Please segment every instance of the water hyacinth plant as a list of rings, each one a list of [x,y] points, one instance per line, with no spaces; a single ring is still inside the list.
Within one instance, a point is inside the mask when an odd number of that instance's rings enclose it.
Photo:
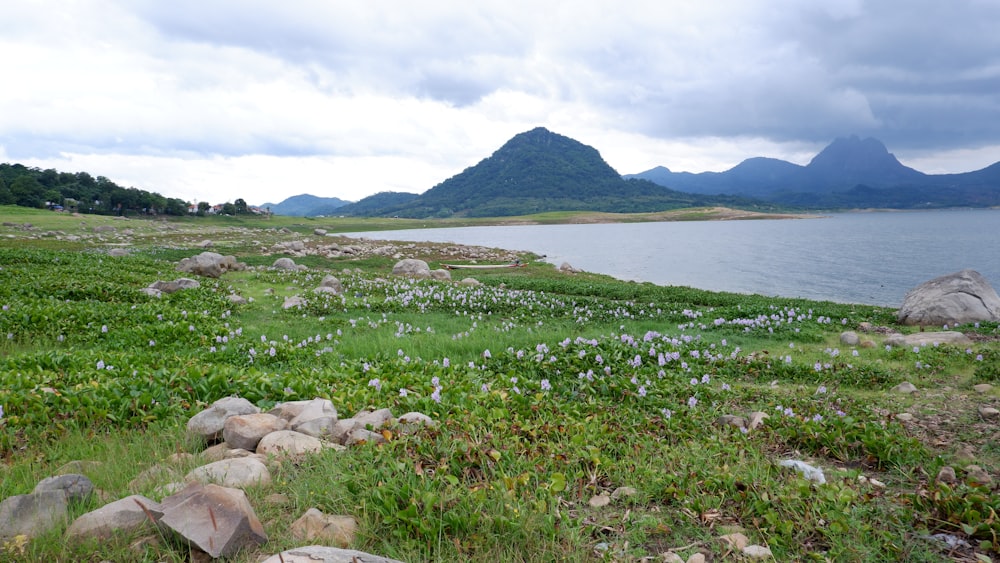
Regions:
[[[947,551],[929,537],[942,532],[960,537],[983,554],[996,550],[996,496],[963,482],[943,489],[930,483],[938,467],[959,461],[925,428],[897,420],[904,409],[958,408],[957,399],[916,405],[922,399],[888,394],[902,380],[926,387],[997,381],[996,324],[959,328],[979,336],[971,346],[883,347],[881,334],[866,335],[872,345],[849,348],[839,342],[840,332],[867,323],[893,325],[892,313],[873,307],[717,293],[623,282],[585,274],[568,276],[540,263],[510,271],[483,271],[478,286],[390,277],[390,260],[316,262],[306,271],[279,271],[262,265],[155,299],[138,290],[171,273],[178,251],[155,246],[115,261],[98,252],[43,249],[7,244],[0,249],[0,453],[6,472],[0,498],[25,493],[63,461],[124,449],[135,452],[107,455],[103,490],[126,493],[135,468],[179,450],[199,451],[183,437],[186,419],[218,398],[237,394],[265,409],[288,400],[328,398],[344,416],[366,409],[424,412],[439,424],[415,435],[392,432],[387,443],[322,454],[312,461],[280,468],[277,490],[250,494],[270,529],[269,554],[296,544],[283,532],[309,506],[358,518],[361,530],[351,547],[403,560],[637,560],[677,548],[684,558],[699,549],[725,558],[728,549],[714,540],[723,526],[736,526],[780,560],[934,560]],[[83,554],[57,541],[28,546],[39,560],[124,559],[130,542],[122,538]],[[787,456],[809,461],[827,471],[827,482],[820,486],[776,465]],[[345,288],[340,294],[310,292],[326,273],[335,273]],[[274,491],[288,496],[294,509],[265,504],[261,498]],[[980,446],[979,463],[995,470],[998,452]],[[184,558],[176,546],[164,545],[158,559]],[[304,305],[284,309],[285,296],[305,296]],[[231,292],[253,298],[243,305],[228,300]],[[603,508],[590,501],[603,495],[613,500]],[[246,553],[238,560],[255,561],[261,553]]]

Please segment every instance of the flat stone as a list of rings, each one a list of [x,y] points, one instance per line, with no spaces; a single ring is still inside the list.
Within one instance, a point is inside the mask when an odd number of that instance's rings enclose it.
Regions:
[[[186,481],[206,484],[213,483],[226,487],[241,488],[255,486],[267,486],[271,484],[272,480],[270,472],[265,464],[253,457],[227,459],[211,463],[194,469],[185,476]]]
[[[61,490],[55,490],[23,495],[17,495],[9,497],[0,502],[0,539],[9,539],[19,535],[24,535],[30,538],[36,537],[62,524],[67,517],[67,495]]]
[[[990,421],[994,421],[1000,419],[1000,410],[992,407],[980,407],[979,412],[980,416],[985,420]]]
[[[155,528],[155,522],[162,514],[159,503],[141,495],[133,495],[108,504],[98,509],[82,515],[74,520],[67,531],[67,536],[71,538],[85,538],[89,537],[104,538],[109,538],[116,532],[134,532],[146,527]]]
[[[891,389],[892,391],[903,394],[911,394],[918,391],[918,389],[912,383],[908,382],[904,382],[897,385]]]
[[[993,388],[992,384],[986,383],[980,383],[982,384],[977,384],[972,387],[978,393],[982,394],[989,393]]]
[[[403,563],[403,562],[359,551],[318,545],[313,545],[290,549],[274,555],[266,559],[260,563]]]
[[[941,483],[949,484],[949,485],[957,483],[957,477],[954,469],[950,466],[943,466],[939,471],[936,477],[935,481]]]
[[[329,544],[343,548],[353,543],[358,530],[358,523],[354,517],[343,515],[327,515],[315,508],[311,508],[290,526],[291,535],[299,540],[312,542],[317,541],[324,544]]]
[[[66,495],[68,503],[87,501],[94,491],[94,486],[90,479],[83,475],[79,474],[64,474],[46,478],[37,483],[33,491],[35,493],[46,491],[61,491]]]
[[[900,413],[896,415],[896,419],[901,422],[912,422],[914,419],[914,415],[905,411],[904,413]]]

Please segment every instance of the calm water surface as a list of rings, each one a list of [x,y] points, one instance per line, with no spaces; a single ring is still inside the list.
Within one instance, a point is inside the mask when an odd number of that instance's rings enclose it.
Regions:
[[[820,219],[642,223],[620,224],[521,226],[430,229],[353,233],[348,236],[388,240],[447,242],[535,252],[557,266],[566,262],[577,268],[629,280],[696,287],[703,289],[881,305],[898,306],[909,289],[934,277],[967,268],[979,271],[996,288],[1000,288],[1000,210],[958,210],[950,211],[852,213],[836,214]]]

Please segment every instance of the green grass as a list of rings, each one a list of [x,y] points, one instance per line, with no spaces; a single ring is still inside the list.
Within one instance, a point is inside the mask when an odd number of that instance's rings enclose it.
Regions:
[[[287,529],[307,508],[357,517],[361,531],[352,547],[407,561],[566,561],[639,559],[679,547],[684,558],[698,550],[727,558],[718,536],[735,526],[779,560],[947,560],[946,550],[920,536],[943,531],[964,538],[984,554],[996,555],[998,496],[984,487],[935,485],[932,478],[944,464],[965,467],[955,453],[962,444],[977,445],[977,463],[996,475],[1000,454],[974,415],[976,406],[998,403],[996,394],[969,396],[973,382],[997,382],[997,325],[961,328],[983,339],[967,348],[884,349],[881,334],[862,335],[875,345],[853,349],[839,343],[839,333],[864,321],[891,327],[894,313],[886,308],[721,293],[618,281],[590,274],[567,275],[525,257],[526,269],[474,272],[483,286],[393,279],[390,257],[296,258],[308,271],[274,271],[260,248],[311,236],[314,220],[179,220],[170,231],[155,222],[129,221],[131,256],[111,259],[105,253],[108,242],[77,226],[84,241],[66,241],[5,227],[0,240],[0,437],[0,498],[24,493],[69,460],[100,461],[92,477],[111,500],[136,492],[130,483],[140,472],[177,451],[195,454],[203,447],[183,433],[187,418],[218,398],[236,393],[266,409],[281,401],[325,397],[345,416],[370,408],[426,412],[439,426],[410,436],[394,432],[389,443],[324,454],[277,468],[273,486],[247,492],[271,539],[262,549],[233,558],[243,562],[296,546]],[[0,556],[29,560],[188,560],[188,549],[164,537],[138,553],[128,546],[137,538],[66,546],[60,529],[24,544],[0,543]],[[253,267],[156,300],[138,292],[155,279],[173,279],[176,260],[202,251],[194,246],[206,238]],[[824,467],[828,484],[815,485],[776,464],[790,457]],[[755,410],[770,416],[749,434],[715,422],[723,414],[746,415]],[[310,290],[332,272],[346,287],[342,296],[316,297]],[[945,420],[942,428],[906,426],[894,418],[903,411]],[[600,508],[590,507],[590,498],[627,487],[635,491]],[[70,232],[64,214],[19,216]],[[924,390],[917,396],[892,395],[888,389],[906,379]],[[300,294],[310,300],[302,309],[282,309],[284,297]],[[434,264],[442,258],[432,244],[413,249]],[[74,517],[101,505],[96,499],[71,509]],[[229,292],[252,298],[245,306],[228,302]],[[265,501],[276,491],[289,497],[283,506]],[[157,482],[138,491],[156,498]],[[859,480],[861,476],[885,482],[884,489]],[[946,444],[930,434],[948,431]]]

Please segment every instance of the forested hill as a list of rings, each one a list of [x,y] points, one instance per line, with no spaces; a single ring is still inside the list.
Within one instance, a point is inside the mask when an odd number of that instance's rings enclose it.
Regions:
[[[65,206],[81,212],[100,214],[157,214],[182,215],[188,212],[188,204],[181,199],[164,197],[160,194],[134,188],[124,188],[102,176],[93,177],[87,172],[70,173],[47,169],[30,168],[20,164],[0,163],[0,205],[15,205],[37,208],[53,205]]]
[[[337,213],[352,215],[416,217],[462,217],[506,216],[565,210],[585,210],[615,212],[651,212],[692,206],[723,205],[756,208],[755,201],[745,198],[688,194],[674,191],[644,180],[625,180],[604,161],[597,150],[572,139],[540,127],[515,136],[489,157],[418,196],[389,205],[375,205],[367,198],[339,209]],[[386,193],[372,197],[390,201]]]

